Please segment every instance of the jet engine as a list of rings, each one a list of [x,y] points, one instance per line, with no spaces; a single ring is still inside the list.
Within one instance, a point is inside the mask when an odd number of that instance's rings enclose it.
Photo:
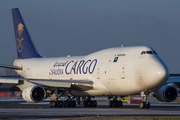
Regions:
[[[43,87],[39,86],[34,86],[36,85],[32,86],[31,86],[23,90],[22,95],[23,99],[28,102],[31,102],[36,103],[44,99],[46,95],[46,93]]]
[[[177,89],[173,86],[167,85],[165,85],[159,89],[158,90],[154,92],[154,97],[156,97],[159,101],[166,102],[172,102],[176,100],[178,96],[178,93]]]

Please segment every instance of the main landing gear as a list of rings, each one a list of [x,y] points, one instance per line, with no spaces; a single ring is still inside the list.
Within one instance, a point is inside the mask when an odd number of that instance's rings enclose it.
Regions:
[[[114,99],[113,97],[113,100],[110,100],[109,103],[109,107],[122,107],[123,105],[122,101],[120,99],[118,102],[117,97],[116,95]]]
[[[142,109],[149,109],[150,107],[150,103],[147,99],[147,95],[145,94],[143,93],[145,92],[141,92],[142,100],[139,104],[139,107]]]
[[[91,97],[87,97],[89,98],[85,99],[83,103],[84,107],[97,107],[97,102],[95,100],[91,100]]]
[[[61,101],[50,101],[49,104],[50,107],[76,107],[76,101],[72,100],[74,101],[71,101],[67,100],[63,101],[59,100]]]
[[[61,91],[57,89],[55,89],[52,93],[51,97],[49,98],[52,100],[54,100],[49,102],[49,106],[54,108],[55,107],[76,107],[76,101],[72,99],[76,98],[74,97],[72,97],[68,96],[68,99],[63,101],[61,100],[59,100],[62,95],[67,91],[65,90],[63,90]],[[60,96],[57,95],[61,94],[60,95]]]

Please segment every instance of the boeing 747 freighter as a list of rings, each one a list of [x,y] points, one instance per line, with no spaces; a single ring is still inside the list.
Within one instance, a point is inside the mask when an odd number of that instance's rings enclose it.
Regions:
[[[91,54],[84,56],[74,56],[47,58],[41,57],[32,41],[25,25],[18,9],[19,8],[14,8],[12,12],[14,27],[17,52],[18,58],[14,60],[14,65],[12,66],[1,65],[0,67],[10,68],[15,70],[23,78],[16,78],[12,79],[8,78],[7,79],[3,78],[0,79],[0,83],[9,83],[15,85],[10,89],[16,91],[22,91],[22,97],[25,101],[30,102],[39,102],[49,97],[52,101],[49,102],[50,107],[76,107],[76,104],[82,104],[86,107],[96,107],[98,103],[94,100],[91,100],[92,97],[101,96],[106,96],[110,99],[109,104],[110,107],[122,107],[123,105],[122,100],[117,100],[117,96],[122,98],[128,95],[142,94],[142,101],[139,105],[140,108],[150,108],[150,103],[147,99],[147,95],[152,92],[155,92],[157,98],[163,101],[172,101],[177,98],[177,94],[171,95],[171,91],[176,90],[173,86],[169,86],[165,84],[169,77],[169,72],[167,67],[155,51],[155,50],[150,47],[143,46],[127,47],[120,47],[110,48],[95,52]],[[67,100],[63,101],[61,99],[62,96],[67,96]]]

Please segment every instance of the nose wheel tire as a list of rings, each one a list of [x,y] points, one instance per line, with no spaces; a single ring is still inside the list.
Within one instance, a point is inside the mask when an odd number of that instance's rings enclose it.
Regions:
[[[145,101],[141,101],[139,104],[139,107],[142,109],[149,109],[150,107],[150,103],[147,101],[143,102]]]
[[[148,109],[150,108],[150,103],[149,102],[147,103],[146,104],[145,108]]]
[[[145,107],[145,102],[141,101],[139,104],[139,107],[142,109],[146,108]]]

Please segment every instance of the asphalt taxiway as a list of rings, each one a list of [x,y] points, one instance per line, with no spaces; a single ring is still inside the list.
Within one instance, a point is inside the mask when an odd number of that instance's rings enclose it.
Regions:
[[[85,108],[81,105],[79,105],[75,108],[50,108],[48,104],[49,104],[49,101],[45,101],[38,103],[26,103],[23,99],[15,100],[13,102],[13,98],[12,100],[8,100],[0,101],[0,118],[61,118],[68,117],[95,116],[115,116],[113,115],[120,116],[128,116],[126,115],[133,116],[180,116],[180,105],[170,105],[162,104],[164,105],[158,104],[152,104],[150,108],[151,109],[140,109],[138,105],[125,105],[121,108],[111,108],[106,104],[101,104],[99,105],[95,108]]]

